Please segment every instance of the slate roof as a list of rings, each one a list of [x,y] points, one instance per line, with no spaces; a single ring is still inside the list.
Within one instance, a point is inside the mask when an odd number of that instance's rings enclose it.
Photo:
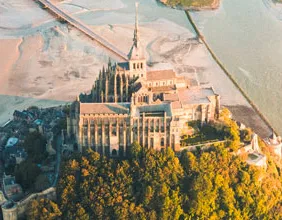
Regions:
[[[118,63],[117,66],[117,69],[120,69],[118,67],[120,67],[122,69],[129,70],[129,62],[121,62],[123,63]]]

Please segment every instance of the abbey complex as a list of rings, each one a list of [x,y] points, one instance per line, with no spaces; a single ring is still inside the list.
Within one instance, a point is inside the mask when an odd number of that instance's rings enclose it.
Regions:
[[[117,63],[113,65],[109,62],[108,67],[102,70],[94,84],[90,94],[84,96],[80,96],[71,106],[70,116],[67,121],[67,132],[69,137],[75,144],[80,151],[84,148],[91,148],[103,155],[114,156],[126,156],[127,148],[135,141],[139,142],[142,146],[159,150],[169,147],[176,151],[180,151],[180,138],[184,129],[187,128],[187,122],[194,120],[198,120],[204,123],[216,119],[218,115],[220,106],[219,96],[214,92],[213,88],[205,88],[198,86],[191,87],[189,81],[182,77],[177,76],[173,69],[164,69],[160,70],[150,69],[146,62],[145,53],[140,41],[140,36],[138,27],[137,6],[136,9],[136,17],[133,44],[129,53],[127,62]]]

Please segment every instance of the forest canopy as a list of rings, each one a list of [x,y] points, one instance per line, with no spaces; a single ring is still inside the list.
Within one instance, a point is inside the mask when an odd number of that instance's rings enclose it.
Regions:
[[[60,218],[65,219],[198,219],[282,219],[282,191],[280,171],[272,160],[268,160],[268,170],[249,165],[223,145],[214,146],[207,151],[188,152],[184,150],[178,158],[170,148],[161,152],[143,148],[135,142],[131,149],[130,157],[126,160],[111,159],[101,156],[97,153],[90,150],[81,154],[74,155],[64,163],[59,183],[57,188],[58,206],[56,213],[60,213]],[[38,215],[36,219],[41,219],[40,212],[36,211]],[[52,202],[52,207],[56,206]]]

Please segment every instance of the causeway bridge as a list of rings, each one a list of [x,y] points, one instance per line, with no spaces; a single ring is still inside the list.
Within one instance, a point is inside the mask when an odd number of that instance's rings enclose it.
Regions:
[[[127,55],[121,51],[116,48],[111,44],[97,34],[88,26],[78,19],[69,14],[56,6],[51,2],[48,0],[36,0],[39,2],[46,8],[50,10],[60,18],[64,20],[82,32],[93,40],[97,42],[102,46],[113,53],[124,61],[127,61],[128,59]]]

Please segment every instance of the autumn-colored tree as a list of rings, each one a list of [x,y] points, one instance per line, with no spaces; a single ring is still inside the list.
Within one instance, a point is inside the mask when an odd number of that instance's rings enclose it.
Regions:
[[[112,159],[101,156],[97,153],[89,150],[80,154],[76,154],[63,165],[57,190],[59,208],[62,213],[61,219],[188,219],[282,219],[282,188],[281,175],[276,162],[269,157],[267,170],[248,165],[246,161],[229,150],[230,146],[239,147],[236,138],[240,136],[237,132],[235,140],[229,137],[229,143],[216,144],[205,151],[201,150],[194,152],[183,151],[178,159],[170,148],[160,151],[142,148],[139,144],[135,143],[128,160]],[[227,118],[227,122],[231,128],[233,123]]]
[[[48,199],[41,199],[39,200],[34,200],[30,202],[32,203],[28,206],[27,215],[27,219],[34,220],[44,220],[48,219],[49,220],[53,220],[58,219],[61,215],[62,214],[57,205],[57,204],[52,201]]]

